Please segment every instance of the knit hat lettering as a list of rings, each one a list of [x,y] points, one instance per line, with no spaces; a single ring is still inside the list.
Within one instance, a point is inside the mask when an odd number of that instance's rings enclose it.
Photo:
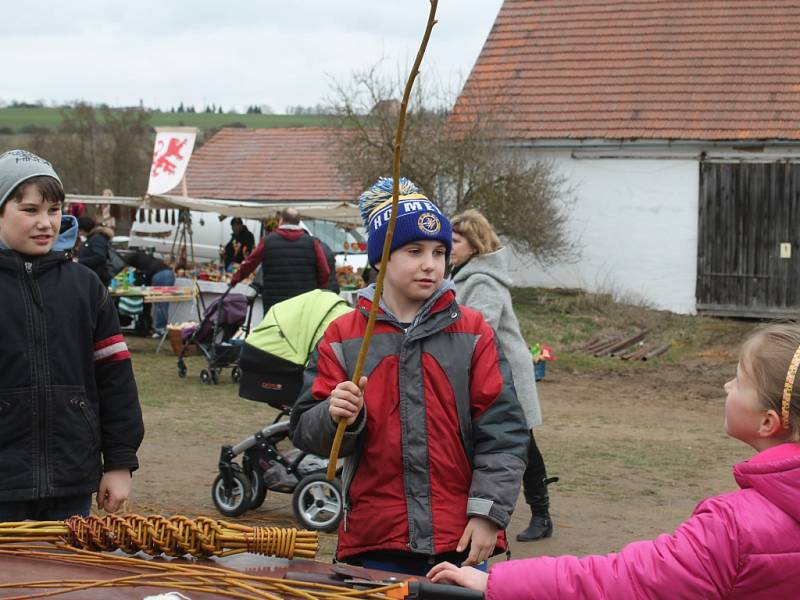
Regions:
[[[434,212],[441,216],[440,210],[434,204],[429,201],[411,200],[400,200],[399,205],[399,214],[398,219],[409,213],[418,213],[423,211]],[[382,208],[370,218],[370,226],[372,230],[377,230],[389,222],[391,215],[391,203],[387,206]]]

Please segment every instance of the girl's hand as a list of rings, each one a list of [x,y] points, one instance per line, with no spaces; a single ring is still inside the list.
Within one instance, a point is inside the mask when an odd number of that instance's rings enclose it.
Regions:
[[[354,423],[363,406],[363,391],[367,382],[367,377],[362,376],[358,386],[349,381],[339,383],[331,393],[329,400],[329,413],[333,421],[338,423],[341,419],[345,419],[348,426]]]
[[[453,584],[468,588],[485,592],[487,586],[488,574],[472,567],[458,567],[448,562],[443,562],[434,566],[426,576],[435,583]]]
[[[96,496],[98,509],[104,509],[108,512],[115,512],[120,509],[128,498],[132,487],[131,476],[129,469],[120,469],[105,472],[101,479],[98,491]]]
[[[470,550],[468,557],[462,564],[465,566],[477,565],[487,559],[490,555],[496,544],[498,527],[493,522],[481,517],[471,517],[459,541],[457,548],[458,553],[464,551],[469,544]]]

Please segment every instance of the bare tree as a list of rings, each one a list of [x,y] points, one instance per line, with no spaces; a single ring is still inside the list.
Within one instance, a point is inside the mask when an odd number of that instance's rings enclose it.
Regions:
[[[415,182],[450,214],[474,207],[484,213],[498,231],[517,250],[531,254],[541,264],[550,264],[565,259],[575,250],[567,234],[567,211],[572,195],[564,179],[549,162],[533,160],[504,146],[500,119],[495,119],[488,103],[479,110],[473,110],[469,119],[451,113],[455,96],[422,76],[417,82],[406,118],[406,129],[401,168],[402,174]],[[334,82],[329,111],[339,127],[331,137],[332,148],[343,178],[361,183],[365,188],[379,177],[389,176],[403,77],[390,78],[380,75],[377,65],[367,70],[357,73],[347,83]]]
[[[67,193],[100,194],[104,188],[112,189],[116,195],[136,196],[144,193],[147,184],[154,134],[149,122],[150,113],[139,109],[113,110],[106,106],[97,109],[87,104],[79,103],[62,111],[62,121],[56,130],[37,133],[32,140],[32,150],[51,161],[61,176]]]
[[[37,134],[33,139],[34,151],[49,159],[61,176],[66,190],[83,193],[99,193],[98,171],[97,158],[99,150],[101,132],[95,109],[88,104],[78,103],[73,108],[61,110],[62,120],[55,132]]]
[[[147,190],[154,138],[153,129],[149,122],[150,113],[139,109],[112,110],[105,106],[101,108],[103,136],[105,151],[100,163],[103,186],[114,190],[116,194],[126,196],[140,196]]]

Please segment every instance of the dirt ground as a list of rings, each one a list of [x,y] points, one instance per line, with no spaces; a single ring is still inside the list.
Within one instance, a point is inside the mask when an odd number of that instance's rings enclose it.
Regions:
[[[748,456],[747,447],[726,437],[722,425],[723,382],[735,371],[735,356],[723,345],[682,364],[664,364],[645,370],[608,370],[560,368],[557,362],[539,385],[545,424],[535,432],[550,473],[562,480],[551,487],[555,534],[551,539],[530,543],[512,542],[513,556],[601,553],[617,550],[629,542],[673,530],[702,498],[735,488],[730,465]],[[239,441],[269,422],[275,413],[268,406],[240,399],[227,371],[217,387],[202,386],[199,381],[200,359],[190,359],[188,378],[179,380],[169,348],[156,355],[154,340],[130,338],[147,428],[146,438],[140,453],[141,468],[134,477],[134,495],[128,509],[140,513],[218,516],[209,494],[221,445]],[[293,525],[289,494],[270,493],[262,508],[244,514],[241,523]],[[521,496],[509,530],[511,540],[526,525],[529,514]],[[335,535],[323,535],[321,560],[330,560],[335,546]]]

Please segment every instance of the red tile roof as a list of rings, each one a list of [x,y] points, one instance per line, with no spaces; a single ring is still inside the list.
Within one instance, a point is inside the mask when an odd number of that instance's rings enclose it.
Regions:
[[[236,128],[222,129],[192,154],[186,177],[189,197],[257,201],[355,201],[361,192],[359,184],[343,181],[331,156],[330,136],[340,131],[336,129],[304,127],[299,128],[241,129]],[[180,195],[181,188],[177,187],[170,193]]]
[[[663,139],[742,140],[767,139],[800,140],[800,1],[788,0],[505,0],[453,113],[456,118],[473,115],[482,98],[495,98],[498,108],[490,112],[505,126],[505,137],[513,139]]]

